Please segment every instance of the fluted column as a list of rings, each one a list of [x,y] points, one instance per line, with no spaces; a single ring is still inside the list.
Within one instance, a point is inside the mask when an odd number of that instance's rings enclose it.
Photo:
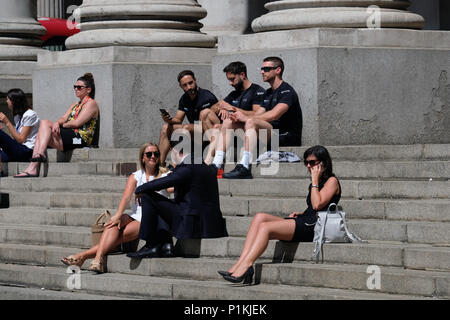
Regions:
[[[15,1],[5,0],[0,0],[0,60],[7,61],[36,61],[38,52],[42,50],[39,47],[42,43],[38,37],[45,34],[45,29],[35,20],[36,16],[36,2],[33,0],[19,0]]]
[[[37,0],[37,11],[38,9],[37,16],[40,17],[47,17],[63,19],[64,17],[64,9],[63,0]]]
[[[419,15],[406,11],[409,6],[409,1],[383,0],[348,0],[344,1],[338,0],[283,0],[269,2],[265,6],[270,12],[252,21],[252,27],[255,32],[261,32],[279,30],[286,30],[323,27],[332,28],[365,28],[369,27],[382,28],[393,28],[422,29],[424,25],[424,19]]]
[[[198,21],[205,17],[207,13],[196,0],[84,0],[78,11],[80,18],[80,26],[81,32],[67,39],[66,44],[68,49],[89,48],[112,46],[175,47],[192,47],[209,48],[214,47],[216,41],[214,37],[200,32],[202,25]]]

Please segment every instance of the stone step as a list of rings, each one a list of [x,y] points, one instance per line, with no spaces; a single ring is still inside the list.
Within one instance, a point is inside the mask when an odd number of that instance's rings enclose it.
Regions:
[[[374,181],[368,180],[341,180],[343,198],[364,199],[382,198],[395,199],[419,199],[450,198],[450,181],[403,181],[381,180]],[[36,193],[41,192],[65,192],[90,193],[94,192],[113,193],[122,193],[126,183],[126,178],[122,177],[84,176],[67,176],[63,178],[56,177],[16,179],[11,177],[0,179],[0,192],[7,192],[15,191]],[[306,197],[310,180],[306,179],[257,179],[234,180],[224,179],[219,179],[219,191],[221,195],[244,196],[260,196]]]
[[[450,144],[426,144],[424,145],[364,145],[342,146],[326,146],[333,160],[369,161],[382,160],[446,160],[450,159]],[[104,148],[100,149],[85,148],[74,150],[71,157],[71,162],[86,161],[102,161],[107,162],[112,161],[135,162],[138,156],[139,148],[111,149]],[[309,147],[305,146],[303,147],[281,147],[280,150],[294,152],[302,159],[304,151]],[[53,149],[48,149],[49,162],[57,162],[57,152]]]
[[[98,175],[103,176],[113,176],[128,175],[133,172],[136,171],[139,165],[136,161],[132,162],[85,162],[63,163],[56,163],[42,164],[39,173],[40,177],[61,177],[75,175],[83,175],[94,176]],[[29,163],[17,162],[10,162],[4,165],[9,178],[16,174],[24,171],[27,167]]]
[[[450,161],[385,161],[381,160],[379,161],[335,161],[333,165],[334,172],[342,179],[355,178],[365,179],[386,178],[423,179],[438,179],[442,180],[449,179],[450,175]],[[41,165],[40,177],[59,177],[69,175],[108,175],[112,176],[127,175],[137,170],[139,165],[136,161],[132,162],[83,162],[61,163],[51,163],[48,165]],[[254,177],[261,178],[309,178],[309,173],[302,163],[275,163],[270,166],[266,165],[252,166],[252,173]],[[25,170],[29,163],[19,163],[11,162],[4,166],[10,177]],[[235,164],[227,164],[225,167],[225,172],[229,172],[234,168]],[[271,168],[270,172],[266,171]]]
[[[311,299],[318,299],[322,300],[329,299],[363,299],[367,300],[384,299],[425,299],[424,295],[412,295],[387,294],[380,292],[369,292],[369,291],[316,287],[309,287],[302,285],[285,285],[281,283],[276,284],[263,282],[263,280],[273,280],[264,277],[258,285],[247,286],[235,285],[220,279],[216,272],[218,266],[223,267],[224,263],[216,260],[206,260],[191,259],[196,265],[203,264],[203,268],[197,273],[207,272],[212,279],[200,281],[196,279],[186,278],[186,274],[182,274],[182,278],[165,278],[166,275],[158,276],[161,272],[159,266],[166,265],[155,259],[151,261],[146,260],[141,264],[153,263],[157,267],[152,269],[151,276],[110,273],[96,275],[83,271],[79,275],[81,291],[90,293],[99,294],[131,296],[137,298],[166,299],[186,299],[239,300],[244,299],[267,300],[292,299],[296,300]],[[44,287],[51,290],[68,290],[68,282],[73,284],[69,278],[74,276],[66,273],[66,267],[48,267],[0,264],[0,281],[6,283],[31,286]],[[179,263],[175,265],[181,269]],[[426,293],[431,289],[427,287]],[[408,283],[401,287],[407,287]],[[404,290],[408,291],[418,291],[416,290]]]
[[[85,226],[90,226],[97,215],[107,209],[114,214],[122,195],[117,193],[106,194],[50,193],[45,192],[24,194],[14,192],[9,194],[11,208],[0,209],[0,220],[9,223],[22,223],[26,221],[32,224],[47,224]],[[441,199],[419,200],[361,200],[343,199],[340,203],[349,219],[369,219],[440,222],[450,222],[448,211],[450,200]],[[233,197],[222,195],[220,199],[221,210],[224,216],[253,216],[260,211],[284,217],[294,211],[303,211],[306,207],[306,198],[242,197]]]
[[[436,247],[429,245],[423,245],[376,241],[371,241],[367,243],[343,244],[330,243],[324,245],[324,262],[363,265],[395,266],[409,269],[443,271],[450,271],[450,247]],[[28,264],[55,266],[61,265],[60,258],[82,251],[82,248],[49,245],[45,246],[28,244],[0,243],[0,261],[7,263]],[[181,241],[181,251],[190,256],[215,257],[231,259],[235,259],[240,256],[245,239],[230,237],[226,240],[222,239],[209,239]],[[269,241],[268,247],[261,257],[261,259],[280,262],[305,261],[310,262],[314,247],[313,243],[290,243],[279,241]],[[115,259],[116,254],[111,254],[108,259]],[[140,241],[139,248],[144,245],[145,241]],[[88,266],[88,260],[84,266]]]
[[[63,300],[67,301],[72,300],[130,300],[136,298],[127,298],[97,294],[91,294],[80,292],[68,292],[52,290],[49,290],[45,288],[30,288],[23,285],[0,285],[0,300]]]

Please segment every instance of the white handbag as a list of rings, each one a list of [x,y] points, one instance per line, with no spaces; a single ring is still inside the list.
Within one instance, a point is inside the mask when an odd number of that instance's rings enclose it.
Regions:
[[[329,204],[328,211],[319,211],[317,220],[314,229],[314,237],[313,241],[315,244],[312,260],[318,263],[320,251],[322,254],[322,264],[323,262],[323,243],[332,243],[367,242],[367,241],[361,239],[348,230],[345,217],[345,213],[342,208],[334,203]],[[331,208],[334,207],[334,212]]]

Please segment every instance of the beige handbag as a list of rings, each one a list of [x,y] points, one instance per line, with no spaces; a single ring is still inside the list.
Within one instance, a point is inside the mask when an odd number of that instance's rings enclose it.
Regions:
[[[98,244],[100,240],[102,234],[104,230],[104,225],[109,221],[111,217],[111,213],[107,210],[103,210],[105,211],[99,215],[95,222],[91,227],[92,239],[92,246],[94,246]]]

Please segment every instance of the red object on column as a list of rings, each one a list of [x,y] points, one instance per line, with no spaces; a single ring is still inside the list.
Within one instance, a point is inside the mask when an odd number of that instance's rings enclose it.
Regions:
[[[38,22],[45,27],[47,32],[44,36],[41,36],[41,40],[44,42],[53,37],[69,37],[81,31],[76,26],[76,24],[69,20],[64,19],[50,18],[46,17],[42,17],[38,18]]]

